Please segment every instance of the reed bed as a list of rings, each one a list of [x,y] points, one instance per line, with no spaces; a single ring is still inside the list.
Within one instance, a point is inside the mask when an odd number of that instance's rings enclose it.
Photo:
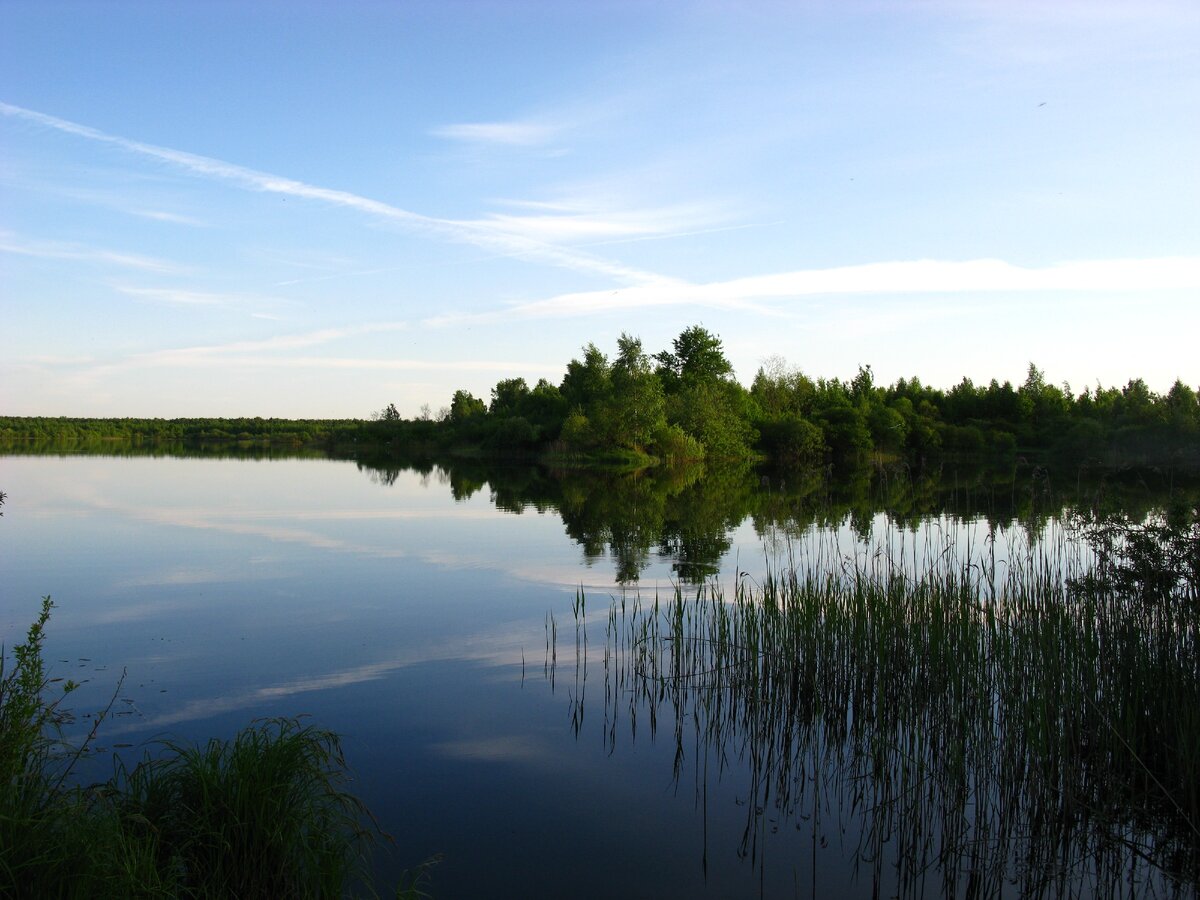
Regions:
[[[851,553],[821,538],[787,545],[757,581],[740,569],[727,588],[716,581],[649,601],[637,596],[614,599],[608,610],[602,651],[605,689],[604,733],[611,750],[626,726],[634,736],[646,721],[652,735],[669,729],[675,744],[675,778],[694,765],[698,782],[739,771],[750,780],[741,853],[761,865],[765,833],[782,821],[809,819],[814,838],[856,833],[853,862],[875,887],[902,896],[1194,896],[1200,881],[1200,612],[1196,581],[1184,572],[1151,597],[1142,583],[1113,576],[1124,564],[1120,549],[1079,540],[1085,529],[1060,529],[1048,540],[1013,540],[1002,548],[991,535],[979,546],[928,533],[918,544],[893,534],[872,552]],[[577,654],[588,656],[583,596],[576,600]],[[581,720],[584,690],[576,688],[574,717]]]

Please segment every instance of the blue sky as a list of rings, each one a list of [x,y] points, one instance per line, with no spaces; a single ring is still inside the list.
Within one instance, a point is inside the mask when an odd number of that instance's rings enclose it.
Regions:
[[[1121,385],[1138,376],[1162,392],[1177,378],[1200,387],[1200,4],[1183,2],[734,2],[80,3],[6,1],[0,16],[0,413],[27,415],[362,417],[393,401],[405,416],[445,405],[458,387],[485,397],[501,377],[558,380],[588,340],[610,353],[624,330],[655,352],[697,322],[720,336],[743,384],[773,355],[813,377],[849,377],[869,363],[883,383],[910,376],[947,388],[964,377],[1021,381],[1032,361],[1055,383]]]

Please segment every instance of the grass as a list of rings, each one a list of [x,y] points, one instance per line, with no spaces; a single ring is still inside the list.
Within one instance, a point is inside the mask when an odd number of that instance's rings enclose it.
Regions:
[[[84,898],[174,897],[193,898],[320,898],[372,894],[368,855],[378,830],[363,804],[345,789],[349,775],[336,733],[283,717],[254,722],[228,741],[212,740],[200,747],[165,741],[130,770],[119,765],[109,782],[82,788],[71,782],[72,767],[96,732],[80,747],[70,749],[61,742],[61,728],[68,715],[60,707],[73,684],[58,692],[47,678],[41,654],[52,603],[45,597],[39,616],[10,657],[0,653],[0,896]],[[396,896],[424,896],[428,867],[422,867]]]
[[[999,896],[1016,886],[1022,896],[1122,896],[1147,890],[1190,897],[1200,885],[1200,608],[1195,560],[1200,556],[1200,527],[1194,518],[1165,534],[1154,530],[1170,523],[1080,522],[1073,536],[1012,549],[1006,565],[997,566],[994,544],[967,555],[953,543],[849,558],[821,542],[796,547],[759,582],[740,571],[728,593],[715,582],[653,602],[623,598],[609,606],[603,648],[606,738],[615,750],[620,723],[674,733],[676,779],[682,778],[689,756],[706,797],[708,769],[747,778],[746,821],[740,852],[761,864],[765,834],[783,820],[807,821],[815,839],[842,841],[840,825],[859,837],[851,856],[877,888],[901,895]],[[588,654],[583,598],[576,601],[577,653]]]

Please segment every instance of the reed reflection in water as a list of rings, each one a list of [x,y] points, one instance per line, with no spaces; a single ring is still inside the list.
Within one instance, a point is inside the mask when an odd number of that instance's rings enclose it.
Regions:
[[[765,882],[767,832],[796,828],[796,855],[811,855],[809,892],[820,897],[817,858],[839,853],[862,895],[991,897],[1194,896],[1200,880],[1200,674],[1197,667],[1200,614],[1196,584],[1181,580],[1157,603],[1104,574],[1103,563],[1071,540],[1004,549],[1008,565],[997,572],[991,547],[967,557],[951,542],[920,555],[919,565],[886,552],[846,558],[823,538],[793,543],[760,581],[740,570],[728,592],[714,581],[651,600],[635,595],[612,600],[600,644],[583,595],[577,598],[572,723],[582,734],[589,670],[603,666],[603,737],[611,752],[642,728],[674,739],[674,784],[695,778],[697,803],[707,821],[710,790],[723,779],[744,786],[745,821],[738,852]],[[549,676],[562,664],[552,640],[548,652]]]

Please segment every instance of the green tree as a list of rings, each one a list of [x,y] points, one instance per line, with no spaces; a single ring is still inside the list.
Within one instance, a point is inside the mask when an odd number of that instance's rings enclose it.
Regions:
[[[797,369],[790,369],[782,357],[772,357],[758,370],[749,393],[761,415],[767,419],[777,419],[787,416],[798,416],[811,419],[816,393],[816,384]]]
[[[500,380],[492,390],[492,397],[489,410],[492,415],[499,416],[515,416],[520,414],[524,400],[530,393],[528,386],[524,378],[515,378]]]
[[[835,462],[844,463],[852,463],[860,461],[872,448],[871,434],[867,424],[859,409],[847,402],[831,404],[821,409],[819,413],[819,419],[824,435],[826,443],[833,455]]]
[[[1177,379],[1164,399],[1166,418],[1176,436],[1184,435],[1193,436],[1200,432],[1200,392],[1194,391],[1181,381]]]
[[[604,416],[610,441],[616,445],[633,449],[641,449],[650,444],[656,431],[666,425],[663,389],[658,378],[652,370],[640,340],[623,333],[618,340],[618,355],[611,368],[611,392],[605,404]]]
[[[704,446],[708,456],[731,459],[744,458],[752,455],[752,447],[759,436],[746,415],[743,389],[738,384],[719,381],[696,381],[671,397],[668,403],[668,421],[679,426]]]
[[[684,330],[673,342],[673,352],[663,351],[655,355],[655,359],[659,364],[657,372],[667,393],[674,393],[691,385],[731,379],[733,371],[731,364],[725,356],[720,339],[701,326],[693,326]]]
[[[487,411],[483,401],[475,397],[470,393],[464,390],[457,390],[453,396],[450,408],[450,421],[457,424],[476,416],[483,416]]]
[[[561,394],[571,409],[577,408],[585,412],[597,401],[607,397],[611,391],[610,376],[610,367],[607,357],[590,341],[583,349],[583,360],[572,359],[568,364],[560,389]]]
[[[544,440],[552,440],[558,437],[568,410],[567,404],[558,387],[542,378],[523,400],[521,404],[521,414],[536,427]]]

